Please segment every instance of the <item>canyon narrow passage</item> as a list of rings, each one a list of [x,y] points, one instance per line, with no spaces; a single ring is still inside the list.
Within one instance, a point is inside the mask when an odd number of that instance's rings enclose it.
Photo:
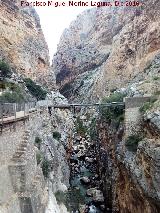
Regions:
[[[69,161],[70,161],[70,187],[68,196],[69,206],[71,212],[76,213],[80,212],[91,213],[101,213],[112,212],[110,208],[106,208],[105,203],[103,192],[103,184],[99,174],[99,167],[98,169],[99,161],[98,163],[99,156],[97,156],[97,149],[98,139],[94,138],[93,139],[93,135],[98,138],[96,131],[95,126],[93,126],[93,121],[91,122],[90,118],[87,118],[87,112],[85,115],[81,115],[80,116],[78,112],[74,117],[74,125],[75,123],[73,134],[73,144],[71,153]],[[97,118],[94,118],[94,124]]]

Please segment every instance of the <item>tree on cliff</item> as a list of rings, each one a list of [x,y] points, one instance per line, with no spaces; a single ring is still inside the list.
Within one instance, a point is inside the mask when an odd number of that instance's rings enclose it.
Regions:
[[[12,73],[11,74],[11,69],[7,63],[1,60],[0,61],[0,79],[3,80],[5,78],[10,77]]]
[[[24,79],[24,80],[28,89],[33,96],[36,97],[37,100],[44,100],[46,97],[47,91],[44,90],[44,88],[43,90],[41,86],[36,84],[34,81],[29,78],[28,78]]]

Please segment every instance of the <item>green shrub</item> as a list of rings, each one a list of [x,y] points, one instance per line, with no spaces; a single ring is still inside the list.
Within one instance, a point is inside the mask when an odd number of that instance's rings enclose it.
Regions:
[[[25,98],[21,90],[14,90],[16,91],[8,92],[4,92],[0,97],[0,102],[11,103],[21,103],[25,101]]]
[[[128,137],[125,142],[126,147],[131,151],[136,151],[137,149],[138,144],[141,140],[142,142],[143,137],[139,135],[132,135]]]
[[[58,190],[55,194],[56,200],[59,205],[63,203],[66,207],[69,213],[70,212],[73,210],[70,208],[70,200],[71,202],[70,196],[70,192],[66,191],[65,192]]]
[[[63,203],[67,208],[68,212],[70,212],[74,209],[79,209],[80,205],[85,204],[85,196],[81,193],[80,189],[77,189],[73,187],[74,188],[70,188],[69,191],[64,191],[66,192],[60,191],[60,190],[55,193],[55,196],[58,203],[61,204]]]
[[[159,76],[155,76],[154,75],[153,80],[157,81],[155,80],[160,80],[160,77]]]
[[[1,96],[0,97],[0,102],[13,103],[21,103],[25,101],[25,98],[22,90],[19,86],[19,85],[11,83],[5,82],[2,83],[4,84],[1,84],[4,89],[7,88],[10,90],[6,92],[3,92]]]
[[[117,102],[123,102],[123,97],[124,99],[125,95],[119,92],[117,92],[110,95],[111,96],[102,99],[102,103],[106,103]]]
[[[57,131],[56,131],[52,133],[53,138],[57,140],[60,140],[61,138],[61,134]]]
[[[42,169],[44,177],[47,178],[49,177],[49,173],[51,169],[51,164],[45,157],[42,162]]]
[[[144,113],[148,110],[152,108],[153,104],[154,103],[147,102],[142,105],[144,106],[141,106],[139,110],[140,110],[141,113]]]
[[[37,165],[39,165],[43,159],[42,153],[41,152],[37,152],[36,155]]]
[[[11,71],[10,66],[5,62],[1,60],[0,61],[0,76],[3,78],[11,77],[11,73],[12,75]]]
[[[36,137],[35,140],[35,145],[36,145],[39,150],[42,142],[42,139],[38,137]]]
[[[0,89],[4,90],[5,88],[6,90],[6,82],[4,81],[0,81]]]
[[[33,81],[29,78],[28,78],[24,79],[24,80],[28,89],[33,96],[36,97],[37,100],[44,100],[46,97],[47,91],[43,90],[40,85],[38,85]]]
[[[55,194],[56,199],[58,203],[59,204],[63,204],[61,203],[66,204],[67,194],[68,193],[58,190]]]
[[[7,89],[7,88],[12,91],[20,91],[21,89],[18,84],[8,82],[4,80],[2,81],[0,81],[0,88],[3,89]]]
[[[77,117],[76,123],[75,126],[76,124],[76,129],[77,133],[83,136],[85,136],[85,134],[87,131],[87,127],[83,125],[83,121],[79,118],[81,117]]]
[[[114,120],[117,125],[119,125],[120,121],[123,121],[124,119],[124,106],[116,105],[109,106],[105,106],[101,105],[100,107],[100,111],[101,117],[105,119],[106,120],[111,121],[109,120]],[[125,95],[120,93],[115,93],[110,96],[106,98],[105,97],[102,101],[102,104],[106,103],[119,102],[123,102],[123,97],[124,99]]]
[[[153,94],[159,96],[160,94],[160,90],[157,91]]]
[[[142,113],[146,113],[146,111],[152,108],[154,104],[155,101],[157,101],[157,98],[155,97],[153,97],[149,100],[151,101],[146,102],[140,107],[139,111]]]

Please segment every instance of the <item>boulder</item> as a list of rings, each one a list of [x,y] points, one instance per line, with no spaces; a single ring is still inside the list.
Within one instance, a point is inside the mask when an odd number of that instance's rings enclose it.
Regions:
[[[93,200],[96,202],[104,202],[104,197],[102,191],[98,190],[95,190],[93,196]]]
[[[93,163],[94,162],[94,158],[91,158],[87,157],[86,156],[85,161],[89,163]]]
[[[94,193],[95,190],[98,190],[95,188],[91,188],[89,189],[88,189],[86,193],[88,195],[86,196],[91,196],[92,197]]]
[[[79,212],[81,213],[85,213],[86,207],[86,205],[80,205],[79,208]]]
[[[96,202],[104,202],[104,197],[102,191],[95,188],[91,188],[89,189],[88,189],[86,194],[89,196],[93,197],[93,201]]]
[[[83,182],[85,184],[89,184],[90,183],[90,179],[89,178],[84,176],[85,177],[83,177],[80,179],[82,183]]]

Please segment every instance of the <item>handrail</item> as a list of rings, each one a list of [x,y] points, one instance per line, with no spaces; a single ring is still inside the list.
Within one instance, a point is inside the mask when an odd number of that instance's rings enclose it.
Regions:
[[[83,107],[98,106],[108,106],[106,107],[113,106],[125,106],[125,103],[123,102],[113,102],[109,103],[100,103],[86,104],[68,104],[54,105],[50,105],[50,107],[59,108],[63,108],[78,107]]]
[[[1,126],[6,122],[10,120],[11,121],[17,120],[18,119],[23,118],[27,116],[31,110],[31,109],[35,109],[36,107],[36,102],[31,102],[27,103],[0,103],[0,124]]]
[[[0,125],[2,125],[6,122],[10,120],[9,119],[14,121],[20,118],[25,118],[31,112],[41,107],[47,107],[64,109],[68,109],[77,107],[81,107],[100,106],[108,106],[106,107],[115,106],[124,106],[125,104],[124,102],[120,102],[104,103],[99,103],[81,104],[76,103],[66,104],[52,104],[52,101],[48,100],[44,100],[44,101],[33,102],[23,103],[0,103]]]

